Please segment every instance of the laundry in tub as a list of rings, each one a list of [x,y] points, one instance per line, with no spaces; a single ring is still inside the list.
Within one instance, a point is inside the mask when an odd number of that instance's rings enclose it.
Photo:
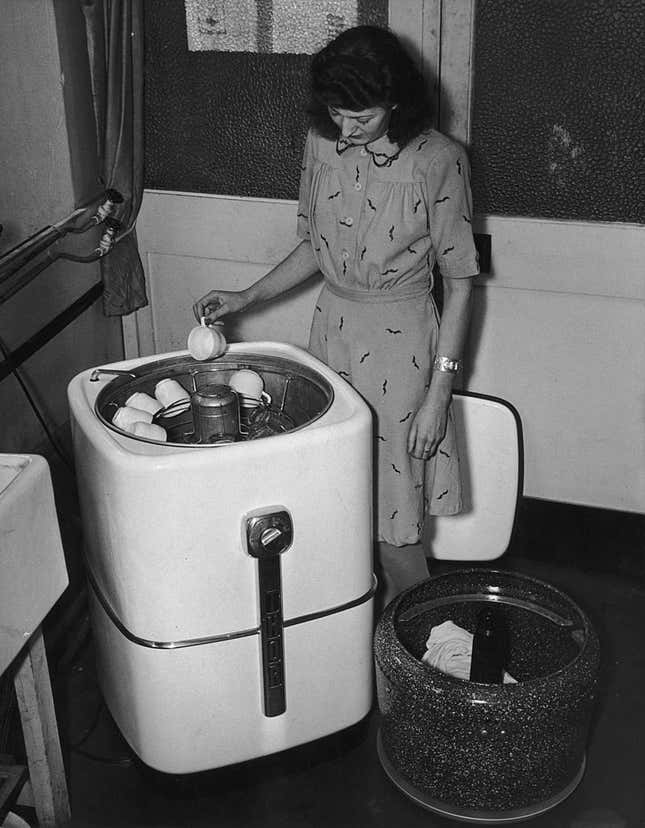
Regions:
[[[458,626],[452,620],[447,620],[431,629],[429,637],[426,642],[426,651],[422,657],[422,661],[449,675],[465,680],[470,680],[474,634]],[[503,677],[503,683],[517,683],[515,679],[504,670]]]

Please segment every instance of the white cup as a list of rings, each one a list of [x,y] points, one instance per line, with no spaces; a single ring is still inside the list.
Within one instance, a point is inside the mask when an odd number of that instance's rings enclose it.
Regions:
[[[166,378],[158,382],[155,387],[154,393],[157,400],[161,403],[164,408],[181,401],[185,401],[187,406],[190,404],[190,396],[180,383],[175,380],[170,378]]]
[[[244,405],[246,400],[251,401],[255,400],[255,405],[259,404],[264,387],[264,382],[261,376],[255,371],[248,369],[241,369],[234,372],[229,379],[229,386],[240,395],[242,405]]]
[[[127,399],[125,405],[149,412],[154,415],[164,407],[158,400],[143,392],[135,392]]]
[[[227,347],[227,343],[222,330],[223,323],[216,323],[211,326],[207,325],[202,317],[201,325],[193,328],[188,335],[187,346],[190,353],[193,358],[199,361],[216,358],[224,353]]]
[[[263,391],[262,391],[259,397],[252,397],[248,395],[241,394],[237,391],[241,408],[249,411],[259,406],[262,401],[267,405],[271,405],[271,398],[269,394]]]
[[[167,435],[166,430],[162,427],[153,423],[135,422],[132,427],[131,432],[134,435],[158,441],[165,442],[167,441]]]
[[[131,432],[134,424],[138,422],[151,423],[153,416],[150,412],[128,406],[118,407],[112,419],[112,423],[119,428],[125,431]]]

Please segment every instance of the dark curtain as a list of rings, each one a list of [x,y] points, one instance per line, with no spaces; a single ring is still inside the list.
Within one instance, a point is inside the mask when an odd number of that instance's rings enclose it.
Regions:
[[[103,302],[104,312],[107,316],[128,314],[147,304],[144,275],[136,241],[135,222],[141,203],[143,187],[143,0],[82,0],[86,26],[96,124],[100,168],[105,188],[117,190],[123,197],[113,216],[122,223],[117,237],[124,235],[100,261],[104,286]]]

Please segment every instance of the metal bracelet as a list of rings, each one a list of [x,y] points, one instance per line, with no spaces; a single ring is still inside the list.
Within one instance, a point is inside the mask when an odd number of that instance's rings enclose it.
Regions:
[[[460,368],[460,362],[461,361],[444,356],[438,355],[434,357],[433,366],[433,370],[445,373],[457,373]]]

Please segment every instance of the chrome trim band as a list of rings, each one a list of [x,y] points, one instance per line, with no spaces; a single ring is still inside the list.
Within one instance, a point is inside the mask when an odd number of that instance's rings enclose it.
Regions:
[[[91,590],[114,625],[125,638],[137,645],[153,649],[172,650],[234,640],[260,634],[260,627],[213,636],[169,642],[145,639],[135,635],[124,626],[107,600],[98,587],[95,579],[86,565],[86,574]],[[377,584],[376,577],[372,575],[373,582],[371,588],[365,594],[354,600],[330,609],[297,617],[283,622],[283,628],[311,621],[351,609],[370,600],[375,594]]]
[[[330,610],[326,610],[301,616],[296,618],[283,621],[284,628],[318,619],[341,611],[345,611],[353,608],[371,599],[375,594],[377,587],[377,577],[372,573],[372,587],[363,595],[358,598]]]

